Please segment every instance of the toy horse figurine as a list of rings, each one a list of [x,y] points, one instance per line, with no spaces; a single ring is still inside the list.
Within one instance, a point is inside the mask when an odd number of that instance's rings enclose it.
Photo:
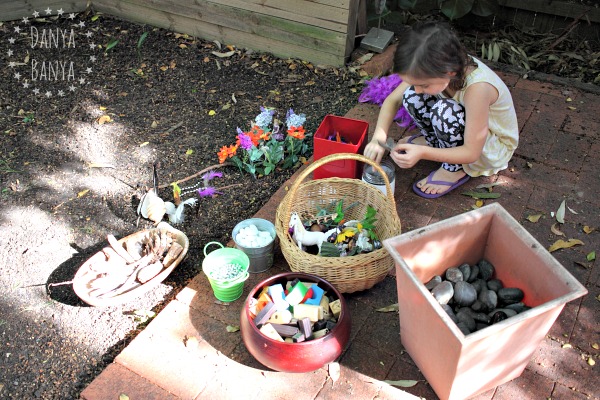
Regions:
[[[320,253],[322,244],[327,238],[330,232],[311,231],[307,231],[299,217],[298,213],[292,212],[290,219],[289,228],[293,230],[293,238],[296,242],[300,249],[304,250],[303,246],[317,245]]]

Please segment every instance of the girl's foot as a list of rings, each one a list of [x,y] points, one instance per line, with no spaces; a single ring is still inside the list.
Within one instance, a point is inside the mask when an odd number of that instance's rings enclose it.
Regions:
[[[431,198],[439,197],[447,193],[466,182],[470,177],[462,169],[455,172],[448,171],[440,167],[438,170],[434,171],[427,177],[414,184],[413,188],[415,192],[422,197]]]

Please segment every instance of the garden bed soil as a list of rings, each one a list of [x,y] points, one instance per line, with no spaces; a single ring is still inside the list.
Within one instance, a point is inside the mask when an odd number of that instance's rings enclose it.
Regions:
[[[210,241],[228,243],[233,227],[241,220],[253,216],[295,170],[278,170],[266,177],[255,178],[229,165],[216,168],[224,175],[212,181],[222,192],[213,198],[202,198],[197,206],[187,208],[185,221],[177,226],[191,241],[187,257],[156,290],[124,305],[101,308],[88,306],[74,294],[70,281],[84,261],[105,246],[108,233],[120,238],[153,225],[149,220],[139,219],[136,211],[141,197],[153,184],[153,165],[157,166],[159,193],[164,200],[172,200],[170,184],[218,163],[217,153],[222,146],[235,143],[236,127],[247,128],[262,106],[273,107],[283,114],[290,108],[307,116],[306,130],[313,133],[327,113],[342,116],[357,103],[361,78],[355,69],[323,67],[296,60],[282,59],[116,19],[89,13],[34,21],[39,34],[45,28],[78,31],[75,48],[33,46],[32,20],[7,22],[0,25],[0,54],[8,67],[0,70],[0,194],[2,205],[0,220],[0,282],[3,294],[0,300],[0,398],[74,399],[187,283],[200,272],[203,246]],[[78,80],[65,79],[39,64],[51,60],[73,61]],[[37,74],[36,86],[24,85],[33,78]],[[198,182],[198,178],[185,181],[181,186]]]

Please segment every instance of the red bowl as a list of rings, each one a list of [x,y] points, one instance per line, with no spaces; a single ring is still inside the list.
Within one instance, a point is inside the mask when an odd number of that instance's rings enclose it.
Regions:
[[[337,289],[325,280],[317,276],[303,273],[288,272],[275,275],[261,282],[251,290],[242,308],[240,319],[240,328],[244,344],[248,350],[260,363],[273,370],[284,372],[310,372],[316,370],[338,358],[348,343],[351,329],[351,321],[345,300]],[[276,341],[262,334],[255,325],[247,306],[251,298],[256,297],[263,287],[269,286],[279,283],[285,285],[289,281],[297,278],[304,282],[318,283],[320,287],[326,291],[327,295],[340,299],[341,307],[341,312],[336,325],[329,333],[320,338],[298,343],[291,343]]]

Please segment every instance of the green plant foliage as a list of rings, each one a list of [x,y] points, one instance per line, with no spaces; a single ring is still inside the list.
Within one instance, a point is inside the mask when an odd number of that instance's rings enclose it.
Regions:
[[[457,19],[462,17],[469,13],[472,10],[475,0],[441,0],[440,3],[440,9],[443,14],[451,20]]]

